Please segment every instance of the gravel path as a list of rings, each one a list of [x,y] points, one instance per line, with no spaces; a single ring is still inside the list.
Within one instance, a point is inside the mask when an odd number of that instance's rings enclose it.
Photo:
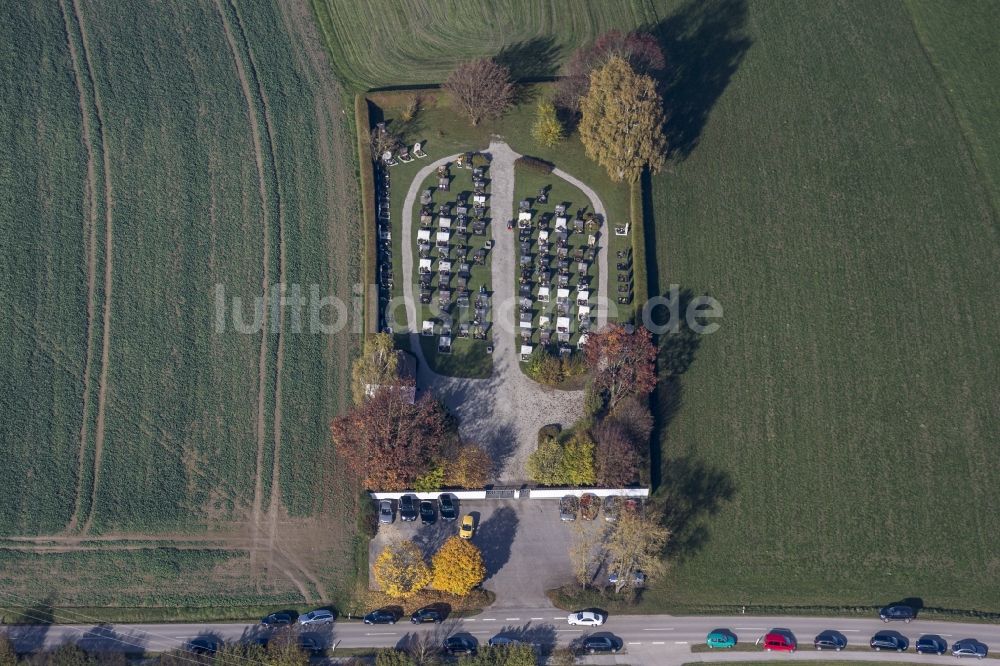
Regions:
[[[420,346],[417,312],[418,294],[415,290],[413,251],[415,247],[413,211],[422,183],[440,165],[455,161],[458,155],[441,158],[422,168],[411,183],[403,204],[401,244],[404,301],[411,346],[418,360],[418,388],[430,390],[443,401],[459,420],[461,434],[464,439],[482,444],[491,454],[495,463],[494,478],[501,484],[516,485],[526,482],[525,462],[536,446],[538,429],[549,423],[571,424],[582,415],[583,391],[556,391],[530,380],[519,369],[519,349],[515,340],[515,295],[516,265],[515,235],[506,229],[506,221],[514,216],[514,161],[519,156],[505,142],[493,141],[486,152],[492,157],[488,175],[491,179],[490,209],[494,243],[492,255],[494,370],[488,379],[461,379],[438,375],[429,369]],[[607,321],[607,255],[603,250],[598,256],[599,265],[597,323],[602,326]],[[603,205],[591,188],[557,169],[554,174],[569,181],[590,197],[593,210],[604,216]]]

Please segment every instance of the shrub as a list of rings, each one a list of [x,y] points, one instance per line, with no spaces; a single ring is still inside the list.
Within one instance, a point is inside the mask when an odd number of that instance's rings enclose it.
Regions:
[[[444,484],[445,476],[445,471],[442,465],[438,464],[426,473],[415,480],[413,486],[415,491],[420,492],[435,492],[441,489]]]
[[[515,162],[515,166],[521,166],[529,170],[545,175],[551,174],[555,167],[554,164],[543,159],[529,156],[520,156]]]
[[[560,424],[548,424],[539,429],[538,436],[538,444],[539,444],[548,439],[558,439],[559,435],[561,432],[562,428]]]

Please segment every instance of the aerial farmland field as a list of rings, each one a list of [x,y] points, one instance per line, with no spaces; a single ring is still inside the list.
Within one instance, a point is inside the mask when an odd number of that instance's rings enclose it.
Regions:
[[[251,320],[253,298],[282,283],[349,300],[358,269],[356,161],[344,134],[341,98],[308,8],[297,3],[189,3],[140,13],[128,2],[84,3],[68,1],[8,5],[3,14],[17,36],[0,58],[4,160],[0,181],[9,195],[0,208],[5,286],[0,297],[4,338],[0,477],[19,483],[0,505],[1,606],[20,606],[45,597],[50,605],[213,605],[331,600],[350,592],[355,489],[331,458],[326,425],[346,399],[346,371],[357,340],[349,327],[335,336],[296,331],[286,318],[264,318],[265,333],[245,334],[233,330],[232,298],[243,298],[244,319]],[[225,291],[225,330],[220,333],[216,303],[219,284]],[[127,587],[109,585],[113,577],[132,581]]]
[[[358,88],[437,83],[462,59],[498,54],[518,76],[550,76],[577,45],[608,29],[650,28],[658,35],[668,60],[665,103],[673,152],[666,169],[647,184],[652,279],[663,294],[672,283],[694,295],[706,293],[721,301],[725,314],[720,332],[698,341],[667,339],[663,365],[677,373],[656,396],[661,422],[659,492],[677,521],[670,582],[646,594],[647,608],[731,610],[740,607],[856,609],[903,597],[921,597],[927,606],[960,611],[997,611],[996,558],[990,545],[1000,507],[989,454],[1000,433],[997,386],[998,256],[995,121],[996,9],[989,3],[896,2],[795,4],[760,2],[577,3],[569,13],[550,3],[452,3],[446,10],[428,3],[382,3],[368,16],[340,0],[313,0],[343,81]],[[517,109],[496,130],[515,141]]]

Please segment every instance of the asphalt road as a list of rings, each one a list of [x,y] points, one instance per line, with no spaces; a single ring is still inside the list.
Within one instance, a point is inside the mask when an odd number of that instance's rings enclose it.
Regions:
[[[341,620],[328,627],[306,630],[322,639],[336,657],[336,649],[350,647],[395,647],[424,634],[436,641],[454,633],[470,633],[482,643],[500,633],[532,642],[546,648],[565,645],[587,633],[608,632],[624,641],[624,653],[587,658],[593,664],[678,664],[695,661],[806,660],[825,659],[955,663],[953,656],[936,657],[868,651],[814,652],[811,643],[814,636],[825,629],[840,630],[852,645],[866,646],[871,634],[886,628],[898,631],[913,641],[924,633],[935,633],[950,641],[972,637],[1000,651],[1000,625],[958,623],[917,619],[910,623],[884,623],[877,619],[806,618],[738,616],[733,617],[613,616],[600,628],[569,627],[564,612],[549,610],[526,609],[489,610],[473,618],[449,620],[441,625],[412,626],[406,619],[395,625],[368,626],[358,621]],[[229,641],[251,638],[260,628],[243,624],[182,624],[120,625],[85,625],[13,626],[0,628],[11,636],[18,650],[31,650],[74,641],[86,649],[163,651],[179,648],[198,636],[210,635]],[[690,652],[692,644],[703,643],[708,630],[724,627],[736,633],[741,643],[753,644],[758,637],[773,627],[789,629],[797,638],[802,649],[793,654],[736,651]]]

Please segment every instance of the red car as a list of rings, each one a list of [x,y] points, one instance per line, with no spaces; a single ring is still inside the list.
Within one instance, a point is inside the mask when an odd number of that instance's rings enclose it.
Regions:
[[[797,646],[794,638],[789,634],[772,631],[766,634],[761,641],[761,646],[768,651],[775,651],[794,652]]]

